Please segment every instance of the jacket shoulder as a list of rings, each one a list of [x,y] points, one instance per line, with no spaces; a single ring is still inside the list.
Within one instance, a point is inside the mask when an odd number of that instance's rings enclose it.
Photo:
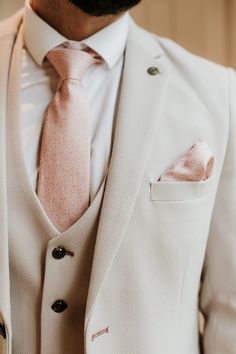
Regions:
[[[182,71],[187,71],[191,70],[192,74],[196,73],[200,76],[206,75],[210,75],[210,77],[218,79],[220,77],[224,78],[226,73],[228,76],[228,68],[221,64],[217,63],[212,60],[207,59],[203,57],[188,50],[173,40],[168,38],[159,36],[154,34],[157,40],[164,51],[170,63],[177,68],[184,70]]]
[[[23,19],[24,12],[24,8],[22,8],[14,14],[8,18],[0,22],[0,38],[10,35],[14,35],[17,33],[18,29],[19,26]]]
[[[229,104],[230,100],[229,95],[231,88],[231,77],[235,77],[235,73],[234,69],[222,65],[193,53],[171,39],[157,35],[153,33],[149,32],[149,36],[152,36],[157,43],[158,46],[162,48],[164,61],[163,61],[168,69],[169,77],[169,84],[170,92],[173,93],[181,99],[185,100],[186,98],[195,97],[212,114],[224,117],[229,111]]]

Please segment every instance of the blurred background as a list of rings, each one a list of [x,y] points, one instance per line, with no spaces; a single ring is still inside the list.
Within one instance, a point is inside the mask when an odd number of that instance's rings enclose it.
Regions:
[[[236,0],[142,0],[142,3],[130,11],[136,22],[151,31],[159,35],[168,37],[173,39],[189,50],[200,55],[225,65],[236,67],[236,16]],[[0,20],[5,18],[12,14],[24,4],[24,0],[0,0]]]

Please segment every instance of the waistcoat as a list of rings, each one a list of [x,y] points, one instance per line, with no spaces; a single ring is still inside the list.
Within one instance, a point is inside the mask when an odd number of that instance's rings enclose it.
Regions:
[[[47,216],[37,196],[27,171],[21,137],[21,125],[20,118],[11,113],[11,103],[9,103],[7,126],[7,190],[9,234],[10,278],[13,338],[13,354],[84,354],[84,323],[85,309],[97,230],[107,175],[106,174],[95,197],[86,211],[69,229],[62,233],[58,231]],[[67,252],[60,253],[58,247]]]

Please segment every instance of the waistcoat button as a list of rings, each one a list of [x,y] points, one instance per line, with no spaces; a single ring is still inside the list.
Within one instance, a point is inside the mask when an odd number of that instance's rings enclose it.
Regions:
[[[64,258],[65,254],[66,256],[66,251],[64,247],[60,246],[56,248],[52,251],[53,258],[54,257],[56,259],[60,259]]]
[[[54,312],[60,313],[64,311],[68,306],[65,302],[64,300],[56,300],[51,307],[52,308]]]

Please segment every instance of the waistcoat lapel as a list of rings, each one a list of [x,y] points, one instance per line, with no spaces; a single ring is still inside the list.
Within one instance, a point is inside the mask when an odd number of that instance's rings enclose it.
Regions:
[[[85,323],[85,336],[89,319],[96,299],[121,242],[130,219],[152,143],[162,115],[162,109],[168,82],[167,68],[164,62],[163,52],[156,39],[142,29],[131,19],[127,45],[126,49],[123,75],[117,121],[114,141],[107,181],[99,223],[96,242],[86,310]],[[147,73],[148,67],[158,67],[160,75],[152,76]]]

